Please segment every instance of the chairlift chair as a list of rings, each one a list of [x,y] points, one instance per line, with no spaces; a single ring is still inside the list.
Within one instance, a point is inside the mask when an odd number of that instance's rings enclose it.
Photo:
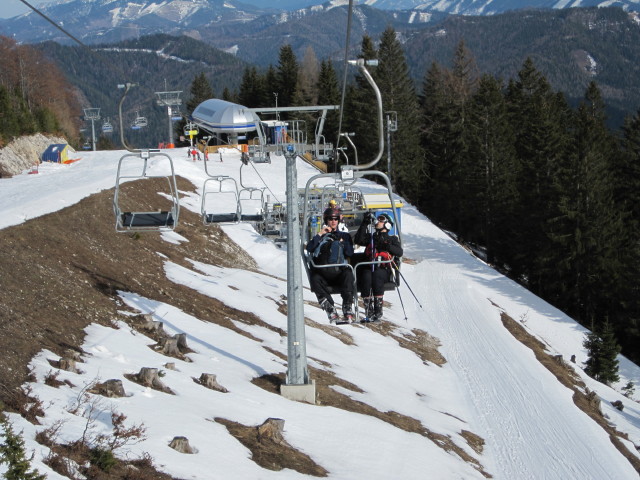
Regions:
[[[174,230],[178,224],[179,212],[179,202],[176,178],[173,163],[171,157],[164,153],[143,150],[123,155],[120,159],[117,171],[113,205],[116,221],[116,231],[121,232],[150,231],[165,231]],[[162,192],[171,202],[170,208],[166,209],[160,208],[154,211],[146,210],[136,211],[129,207],[136,203],[128,195],[122,193],[122,184],[128,181],[156,178],[166,180],[167,184],[166,192]],[[125,173],[131,170],[135,173]],[[168,167],[169,173],[165,173]]]
[[[102,128],[103,133],[112,133],[113,131],[113,127],[111,123],[108,120],[103,123]]]
[[[146,117],[142,116],[140,116],[138,112],[136,112],[136,116],[131,126],[132,129],[137,130],[147,126],[148,125],[148,121]]]
[[[205,180],[202,190],[201,214],[204,224],[207,225],[214,223],[236,223],[240,220],[241,214],[241,205],[239,201],[237,182],[232,177],[220,175],[216,177],[210,177]],[[227,183],[233,186],[231,189],[224,189],[222,185]],[[217,189],[213,187],[217,184]]]
[[[238,200],[240,207],[240,221],[257,222],[264,222],[265,217],[264,213],[265,209],[264,194],[264,188],[248,187],[244,187],[239,192],[239,196]],[[253,212],[251,213],[244,213],[246,212]]]
[[[323,211],[333,198],[342,211],[343,216],[351,216],[352,222],[349,228],[350,233],[357,229],[365,213],[371,210],[366,204],[366,196],[362,194],[360,189],[355,185],[360,178],[367,176],[376,176],[381,178],[387,186],[387,192],[391,213],[396,226],[396,232],[402,245],[401,229],[398,211],[394,200],[390,182],[385,174],[376,170],[355,170],[344,167],[342,172],[321,174],[311,177],[306,185],[302,202],[302,234],[301,249],[305,267],[309,279],[312,268],[327,268],[344,265],[315,265],[312,256],[305,248],[312,236],[319,232],[323,216]],[[357,305],[358,289],[357,271],[361,267],[374,264],[393,263],[392,267],[400,270],[401,259],[381,261],[362,261],[355,265],[347,265],[353,270],[354,284],[354,305]],[[385,291],[393,290],[399,286],[399,275],[394,275],[391,281],[387,282],[384,287]],[[321,179],[332,179],[334,182],[320,188],[315,185]],[[329,286],[330,294],[339,294],[339,287]],[[346,201],[348,192],[351,198]],[[317,202],[319,192],[321,201]]]

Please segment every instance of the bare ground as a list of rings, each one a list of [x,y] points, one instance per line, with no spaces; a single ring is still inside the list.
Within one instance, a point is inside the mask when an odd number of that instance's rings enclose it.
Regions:
[[[166,259],[190,268],[189,259],[214,265],[254,270],[256,266],[252,259],[217,227],[205,227],[198,216],[184,209],[176,232],[189,240],[180,244],[166,242],[156,233],[132,234],[116,233],[112,209],[113,191],[105,191],[85,199],[73,206],[0,231],[0,330],[0,350],[4,353],[0,358],[0,406],[20,413],[35,424],[44,413],[21,387],[29,378],[28,363],[41,349],[48,349],[62,357],[70,351],[81,354],[85,327],[92,323],[111,325],[113,320],[122,317],[116,310],[124,308],[117,298],[117,291],[132,291],[151,299],[169,303],[202,320],[216,323],[249,337],[233,323],[259,324],[283,336],[287,333],[264,322],[254,315],[231,308],[223,303],[168,280],[162,267]],[[340,385],[352,390],[358,390],[327,371],[313,370],[318,385],[319,403],[374,416],[399,428],[421,434],[463,458],[486,475],[477,459],[473,458],[449,439],[433,434],[416,420],[391,412],[380,412],[335,391],[331,386]],[[223,419],[216,419],[253,452],[254,461],[270,469],[292,468],[309,475],[324,476],[328,473],[309,458],[286,445],[269,443],[256,434],[256,426],[245,426]],[[381,334],[393,336],[402,347],[412,350],[424,361],[441,365],[445,361],[437,350],[438,341],[422,331],[400,333],[385,323],[371,327]],[[162,189],[152,179],[123,185],[123,193],[142,210],[158,208],[157,192]],[[316,323],[307,318],[307,327],[321,329],[348,344],[353,342],[346,330]],[[258,385],[277,394],[282,379],[274,375],[255,380]],[[108,475],[102,472],[102,478],[130,478],[131,468],[116,468]],[[463,434],[476,451],[483,441],[469,431]],[[194,191],[193,184],[180,178],[177,186],[181,192]],[[60,455],[71,450],[78,456],[78,449],[71,446],[55,446]],[[286,315],[286,296],[274,300]],[[151,462],[140,462],[148,470]]]

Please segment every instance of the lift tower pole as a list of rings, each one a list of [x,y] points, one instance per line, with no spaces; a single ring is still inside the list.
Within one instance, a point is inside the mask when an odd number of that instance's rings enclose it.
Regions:
[[[85,119],[91,121],[92,129],[92,150],[96,152],[96,141],[95,126],[94,122],[100,119],[100,108],[84,108]]]
[[[286,381],[281,387],[281,394],[290,399],[315,404],[315,383],[310,381],[308,373],[306,350],[302,275],[301,268],[300,233],[296,161],[297,155],[292,145],[288,145],[285,153],[286,163],[287,236],[287,308],[288,368]]]
[[[169,139],[168,144],[173,146],[174,142],[173,140],[172,107],[174,106],[178,106],[182,104],[182,100],[180,98],[182,91],[165,91],[161,92],[154,92],[157,96],[157,105],[162,106],[166,106],[167,110],[169,130],[168,131],[169,135]]]

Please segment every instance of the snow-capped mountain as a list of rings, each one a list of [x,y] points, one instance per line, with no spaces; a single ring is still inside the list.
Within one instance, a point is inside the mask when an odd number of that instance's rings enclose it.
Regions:
[[[493,15],[513,10],[528,9],[561,9],[579,7],[612,7],[617,6],[629,11],[640,11],[640,0],[529,0],[525,2],[521,0],[454,0],[450,1],[436,0],[363,0],[361,3],[380,9],[391,10],[405,10],[409,9],[424,10],[461,15]]]
[[[41,8],[44,13],[78,38],[87,43],[116,41],[153,33],[178,33],[194,31],[220,24],[235,24],[248,22],[274,10],[262,8],[232,0],[173,0],[132,2],[128,0],[61,0]],[[0,34],[13,37],[20,41],[30,43],[51,40],[68,43],[68,39],[57,29],[34,12],[29,12],[17,17],[0,22]]]

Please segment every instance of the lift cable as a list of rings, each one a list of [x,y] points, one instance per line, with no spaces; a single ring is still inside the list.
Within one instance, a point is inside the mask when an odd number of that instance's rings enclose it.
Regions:
[[[349,54],[351,30],[353,6],[353,0],[349,0],[347,23],[346,35],[345,52],[343,68],[343,80],[339,114],[338,135],[336,141],[336,150],[338,149],[342,131],[342,126],[344,107],[345,102],[349,62]]]

